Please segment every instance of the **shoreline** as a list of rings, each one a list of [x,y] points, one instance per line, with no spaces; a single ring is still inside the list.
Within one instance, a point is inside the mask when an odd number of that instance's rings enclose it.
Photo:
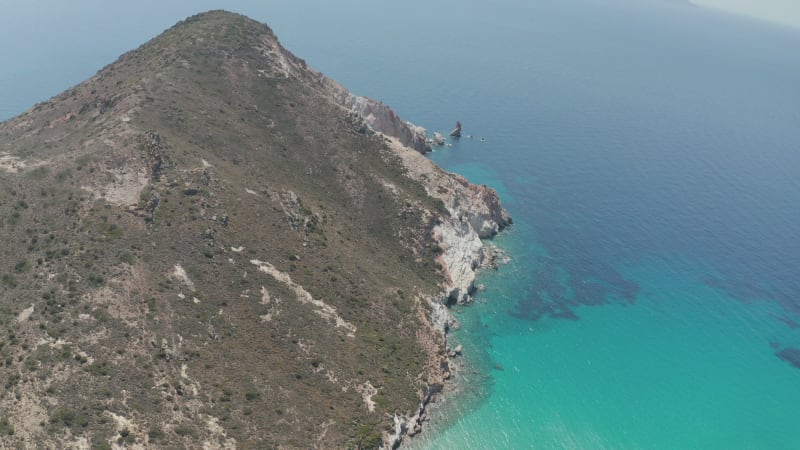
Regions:
[[[487,397],[487,386],[483,383],[491,377],[492,367],[488,359],[484,359],[484,355],[461,336],[460,340],[453,333],[463,329],[469,330],[478,324],[473,321],[465,322],[456,318],[455,314],[465,313],[467,308],[481,307],[486,303],[471,296],[468,301],[447,307],[447,312],[456,324],[444,336],[449,375],[438,392],[434,393],[419,412],[418,428],[409,431],[399,447],[391,448],[426,449],[435,441],[440,433],[458,422],[462,415],[481,404]],[[483,243],[493,254],[498,256],[497,264],[501,266],[509,262],[504,249],[491,243]],[[497,270],[496,266],[482,266],[476,272],[476,281],[487,268]],[[479,284],[475,296],[482,292],[483,284]]]
[[[432,330],[441,338],[442,346],[426,347],[427,352],[437,355],[439,362],[438,366],[441,382],[428,385],[416,413],[409,417],[394,416],[395,424],[395,431],[386,443],[391,444],[381,448],[417,448],[433,440],[435,431],[443,429],[458,420],[458,417],[450,417],[451,408],[460,401],[479,402],[482,396],[474,392],[467,391],[482,375],[476,360],[470,360],[470,354],[463,347],[462,343],[453,339],[452,331],[460,330],[463,325],[453,314],[453,306],[472,307],[474,302],[474,295],[483,290],[478,288],[461,302],[447,306],[448,295],[442,295],[429,299],[433,307],[440,311],[432,313],[446,316],[449,326],[446,332],[437,327]],[[499,260],[495,259],[504,254],[503,249],[484,242],[484,247],[491,249],[491,257],[486,260],[494,265],[483,264],[475,269],[475,279],[485,269],[498,269],[494,264]],[[431,419],[435,416],[439,418],[436,428],[431,429]],[[498,263],[503,264],[507,261],[503,260]],[[452,420],[440,420],[448,417]]]
[[[442,396],[444,392],[458,393],[458,371],[464,365],[453,362],[462,357],[462,345],[453,346],[448,331],[457,329],[461,326],[450,310],[453,305],[467,305],[472,303],[474,294],[478,291],[475,281],[479,271],[489,268],[496,269],[504,257],[503,250],[486,242],[504,230],[513,223],[509,213],[501,205],[496,191],[488,186],[472,184],[463,176],[444,170],[420,152],[412,149],[402,143],[398,138],[384,135],[388,141],[390,148],[408,170],[409,177],[423,183],[429,195],[442,201],[448,213],[448,217],[440,217],[432,232],[432,238],[442,251],[436,262],[441,263],[446,280],[439,294],[422,300],[428,310],[420,317],[428,333],[419,339],[429,358],[427,386],[421,396],[420,405],[411,416],[394,414],[394,433],[384,435],[384,448],[396,449],[403,446],[407,438],[412,438],[422,432],[423,426],[429,419],[429,405]]]

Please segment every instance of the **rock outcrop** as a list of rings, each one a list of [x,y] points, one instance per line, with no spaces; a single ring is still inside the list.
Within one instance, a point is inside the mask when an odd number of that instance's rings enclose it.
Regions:
[[[462,176],[444,171],[428,159],[404,146],[397,140],[393,140],[392,148],[401,159],[408,170],[409,176],[423,184],[429,195],[442,201],[449,214],[435,226],[433,236],[439,243],[442,250],[439,260],[444,268],[447,280],[445,297],[448,303],[466,303],[475,290],[474,284],[475,272],[483,263],[485,255],[482,239],[491,238],[513,222],[508,213],[501,205],[496,191],[485,185],[475,185],[470,183]]]
[[[329,91],[334,101],[351,111],[359,115],[372,130],[376,131],[395,138],[403,145],[424,154],[431,151],[431,146],[427,142],[427,131],[423,128],[401,119],[388,105],[368,97],[354,95],[338,83],[328,78],[324,78],[324,84]]]
[[[455,128],[451,131],[450,136],[456,138],[460,138],[462,133],[462,126],[459,120],[458,122],[457,120]]]
[[[445,137],[440,133],[438,132],[434,132],[434,136],[433,137],[430,141],[433,145],[440,147],[445,145],[446,141]]]

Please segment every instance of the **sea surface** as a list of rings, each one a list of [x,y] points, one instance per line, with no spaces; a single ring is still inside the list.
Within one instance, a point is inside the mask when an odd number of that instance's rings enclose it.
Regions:
[[[96,0],[71,3],[48,0],[33,6],[13,0],[0,19],[0,119],[7,118],[93,74],[96,70],[185,16],[204,9],[224,7],[269,23],[288,48],[353,91],[390,103],[405,119],[445,133],[460,119],[466,136],[430,156],[442,166],[497,189],[516,223],[494,241],[511,260],[496,272],[484,272],[478,281],[486,286],[472,306],[456,308],[462,327],[452,336],[466,348],[458,376],[463,391],[439,401],[423,434],[411,447],[437,449],[550,448],[800,448],[800,34],[800,30],[657,0],[459,0],[391,2],[357,1],[336,2],[150,1],[111,5]]]

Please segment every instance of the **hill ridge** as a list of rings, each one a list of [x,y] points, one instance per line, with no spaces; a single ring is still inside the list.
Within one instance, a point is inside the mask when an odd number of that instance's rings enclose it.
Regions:
[[[422,155],[425,132],[401,120],[388,106],[352,94],[283,48],[269,27],[236,14],[216,11],[190,17],[100,70],[94,77],[0,125],[0,322],[5,333],[0,340],[0,376],[7,388],[0,400],[0,442],[5,446],[175,446],[392,447],[419,427],[425,404],[449,376],[445,332],[454,323],[444,304],[469,301],[475,270],[488,259],[480,238],[491,237],[511,222],[493,190],[440,169]]]

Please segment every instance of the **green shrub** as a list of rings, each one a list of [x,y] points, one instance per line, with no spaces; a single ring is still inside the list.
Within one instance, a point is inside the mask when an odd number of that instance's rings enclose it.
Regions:
[[[5,418],[0,418],[0,435],[8,435],[10,436],[14,434],[14,430],[13,426],[9,423],[8,419],[4,417]]]
[[[17,286],[17,281],[14,275],[12,274],[4,274],[2,277],[2,283],[6,286],[10,288],[16,288]]]
[[[15,264],[14,269],[17,273],[27,272],[30,268],[30,263],[26,260],[20,260]]]
[[[148,436],[150,441],[158,441],[162,439],[165,435],[165,434],[161,428],[157,425],[156,425],[148,431]]]

